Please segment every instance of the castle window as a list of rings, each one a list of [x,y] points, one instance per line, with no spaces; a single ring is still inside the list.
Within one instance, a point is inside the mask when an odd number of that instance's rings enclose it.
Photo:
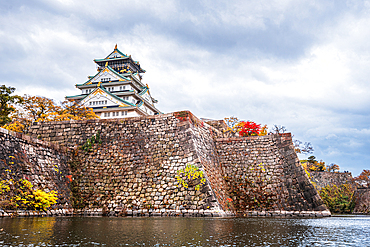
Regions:
[[[122,111],[121,114],[122,116],[126,116],[127,115],[127,111]]]
[[[104,117],[110,117],[110,112],[105,112],[104,115]]]
[[[106,82],[111,81],[111,78],[101,78],[101,82]]]
[[[105,104],[107,104],[107,100],[105,100]]]

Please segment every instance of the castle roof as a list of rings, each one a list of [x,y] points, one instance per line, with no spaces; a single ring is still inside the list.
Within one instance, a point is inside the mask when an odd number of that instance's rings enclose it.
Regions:
[[[92,93],[98,89],[99,88],[101,89],[106,93],[116,99],[122,102],[123,103],[133,106],[137,106],[136,105],[129,102],[115,95],[107,90],[101,85],[100,84],[98,88],[97,86],[97,89],[92,92]]]
[[[85,85],[92,84],[92,82],[90,82],[100,74],[103,73],[108,70],[113,73],[121,79],[121,81],[130,81],[131,79],[126,77],[123,75],[118,73],[108,65],[107,65],[104,70],[102,70],[98,72],[93,76],[89,77],[90,78],[89,80],[82,84],[76,84],[76,86],[80,86]],[[97,81],[96,83],[98,83]]]
[[[114,49],[108,56],[103,59],[94,59],[94,62],[100,64],[98,63],[106,62],[115,61],[126,60],[137,66],[138,70],[139,73],[143,73],[147,72],[145,70],[141,68],[139,61],[134,61],[131,56],[123,53],[119,50],[118,51],[117,44]]]

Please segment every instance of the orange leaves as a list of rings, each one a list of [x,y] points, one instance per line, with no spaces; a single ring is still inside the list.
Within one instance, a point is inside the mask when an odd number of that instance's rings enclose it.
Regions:
[[[260,136],[267,135],[267,129],[268,129],[267,125],[264,125],[261,129],[261,125],[251,121],[241,121],[236,117],[231,117],[227,118],[224,118],[225,121],[228,127],[227,128],[224,132],[227,136],[236,136],[237,133],[238,135],[242,137],[253,136],[259,135]]]
[[[354,178],[354,180],[360,184],[361,185],[366,187],[370,187],[370,170],[366,170],[366,169],[362,171],[360,175]]]
[[[267,130],[268,128],[266,124],[261,128],[259,135],[258,133],[259,136],[263,136],[267,135]]]
[[[75,120],[94,119],[98,118],[91,108],[86,108],[85,106],[81,106],[77,103],[73,101],[65,101],[58,105],[51,99],[45,97],[25,95],[22,97],[22,103],[17,106],[17,110],[13,113],[12,118],[12,122],[4,127],[10,130],[18,132],[25,132],[30,125],[34,122],[64,121]]]
[[[69,180],[69,182],[72,182],[72,175],[66,175],[66,176]]]

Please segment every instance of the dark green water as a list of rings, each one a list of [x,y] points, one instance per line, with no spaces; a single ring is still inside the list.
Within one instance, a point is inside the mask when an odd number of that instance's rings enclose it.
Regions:
[[[316,219],[288,219],[266,218],[227,218],[223,219],[203,218],[115,218],[99,217],[95,218],[87,217],[59,218],[0,218],[0,246],[97,246],[101,245],[108,246],[370,246],[370,217],[349,217],[336,217]]]

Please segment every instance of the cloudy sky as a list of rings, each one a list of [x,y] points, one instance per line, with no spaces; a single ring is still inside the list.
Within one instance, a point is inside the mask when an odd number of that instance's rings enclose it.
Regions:
[[[60,101],[67,95],[74,95],[79,93],[74,84],[86,82],[87,76],[96,74],[94,59],[103,58],[112,51],[116,42],[120,51],[132,55],[147,72],[142,81],[149,84],[153,96],[159,100],[157,107],[164,113],[182,110],[189,110],[199,117],[218,119],[231,116],[267,125],[271,128],[275,125],[285,126],[299,140],[312,143],[315,156],[328,164],[337,163],[342,171],[349,170],[355,175],[370,167],[370,1],[303,1],[284,0],[226,1],[210,0],[206,1],[108,0],[103,1],[45,0],[14,0],[1,2],[0,8],[0,84],[16,87],[19,95],[27,94],[45,96]]]

